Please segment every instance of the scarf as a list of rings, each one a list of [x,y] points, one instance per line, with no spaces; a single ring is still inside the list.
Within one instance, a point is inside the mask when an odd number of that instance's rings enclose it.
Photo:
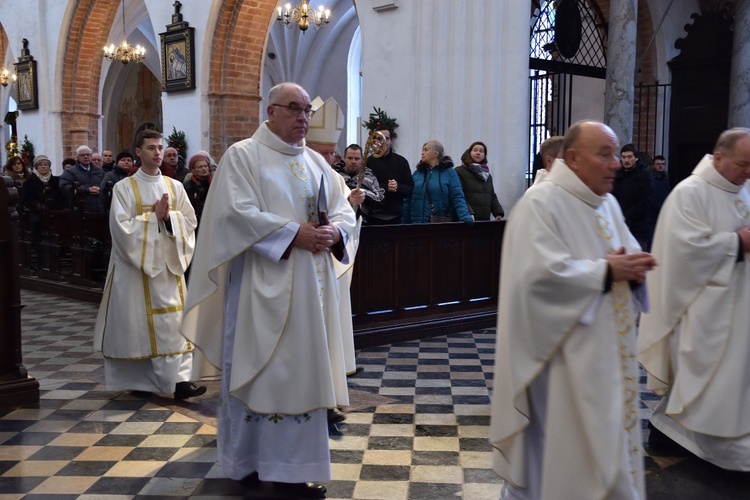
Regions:
[[[51,170],[47,175],[43,176],[38,173],[40,172],[35,171],[36,176],[45,184],[47,184],[49,181],[52,175]]]
[[[489,170],[486,164],[470,163],[472,164],[465,164],[474,175],[486,182],[489,176]]]

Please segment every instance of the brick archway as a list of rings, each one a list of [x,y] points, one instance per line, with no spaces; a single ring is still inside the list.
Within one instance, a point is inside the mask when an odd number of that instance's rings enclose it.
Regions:
[[[98,143],[99,108],[100,97],[99,86],[103,61],[101,48],[106,44],[111,25],[119,7],[119,3],[106,0],[80,0],[76,3],[72,3],[74,10],[65,46],[61,83],[62,98],[61,113],[63,149],[64,156],[72,156],[76,146],[83,144],[94,145]],[[88,64],[81,64],[81,61],[88,61]]]
[[[208,88],[210,155],[218,160],[230,145],[251,135],[259,125],[261,95],[260,90],[263,53],[267,36],[269,20],[273,17],[277,1],[273,0],[223,0],[219,10],[211,49],[210,78]]]

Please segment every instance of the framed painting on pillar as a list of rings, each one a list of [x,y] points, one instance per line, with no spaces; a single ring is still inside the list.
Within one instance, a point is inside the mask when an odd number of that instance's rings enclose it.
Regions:
[[[195,89],[194,38],[194,28],[187,28],[161,33],[162,79],[162,91],[168,92]]]
[[[17,107],[20,110],[34,110],[39,108],[36,63],[34,59],[21,62],[15,63],[15,69],[17,77],[16,87]]]

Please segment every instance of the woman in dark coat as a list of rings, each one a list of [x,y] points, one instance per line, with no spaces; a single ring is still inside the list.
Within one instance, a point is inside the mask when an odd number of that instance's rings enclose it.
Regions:
[[[470,212],[474,215],[475,220],[488,220],[493,219],[502,220],[505,214],[496,194],[486,160],[487,149],[484,143],[477,141],[468,148],[461,157],[462,165],[456,168]]]
[[[471,223],[473,219],[467,207],[462,188],[456,172],[453,167],[453,160],[448,156],[444,155],[444,148],[440,142],[432,140],[423,145],[421,159],[413,174],[414,188],[411,197],[404,197],[404,207],[402,217],[402,223],[417,223],[461,221]]]
[[[65,205],[65,199],[59,187],[59,178],[51,174],[51,163],[48,157],[44,155],[37,155],[34,159],[34,170],[25,182],[21,194],[21,204],[25,210],[26,217],[28,217],[32,246],[37,256],[37,261],[41,262],[41,237],[48,220],[47,215],[50,211],[63,209]]]

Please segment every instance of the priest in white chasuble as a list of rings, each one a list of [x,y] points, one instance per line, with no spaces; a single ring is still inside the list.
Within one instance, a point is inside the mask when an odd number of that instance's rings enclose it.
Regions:
[[[504,236],[490,435],[495,470],[505,481],[500,498],[529,499],[645,499],[639,418],[638,375],[635,353],[635,322],[642,302],[641,292],[645,275],[656,263],[649,253],[643,253],[626,226],[619,205],[610,192],[619,166],[617,137],[610,128],[598,122],[586,121],[573,124],[564,139],[562,160],[557,160],[545,181],[528,189],[511,213]]]
[[[316,482],[331,480],[327,409],[348,405],[348,392],[339,314],[339,291],[333,260],[349,261],[345,246],[355,229],[355,216],[335,173],[322,157],[304,145],[312,109],[307,92],[297,84],[285,83],[272,87],[267,98],[268,118],[250,138],[232,145],[223,156],[205,204],[189,286],[188,304],[182,333],[195,344],[205,363],[195,366],[200,377],[221,376],[222,398],[218,423],[218,454],[224,475],[237,480],[272,482],[287,493],[309,498],[324,495],[325,488]]]
[[[724,132],[719,138],[713,152],[702,159],[689,177],[681,182],[666,199],[657,222],[653,250],[660,265],[648,282],[652,310],[642,318],[638,344],[640,361],[648,373],[647,388],[664,396],[652,414],[649,446],[669,452],[674,442],[700,457],[724,469],[750,471],[750,304],[750,193],[746,182],[750,175],[750,128],[736,128]]]
[[[143,130],[136,139],[136,152],[141,158],[142,166],[134,175],[115,184],[110,212],[110,228],[112,247],[107,279],[95,329],[94,348],[103,352],[107,390],[130,390],[174,394],[175,398],[182,399],[203,394],[206,389],[191,383],[193,347],[180,333],[186,290],[184,275],[193,255],[196,217],[182,184],[162,175],[159,169],[163,147],[162,133],[152,130]]]

